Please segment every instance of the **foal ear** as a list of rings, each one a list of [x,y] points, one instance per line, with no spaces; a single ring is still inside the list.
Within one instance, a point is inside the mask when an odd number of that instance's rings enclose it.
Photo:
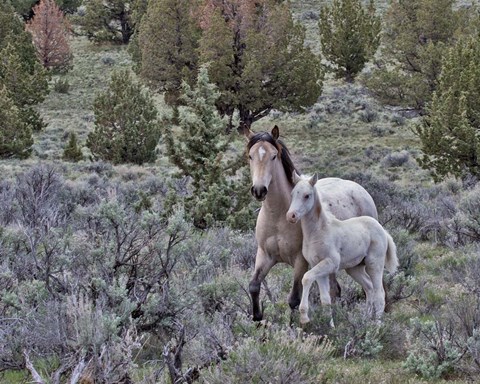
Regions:
[[[314,187],[318,180],[318,173],[316,173],[309,179],[309,183]]]
[[[277,125],[275,125],[272,130],[271,133],[271,134],[275,141],[276,140],[279,138],[279,129]]]
[[[295,170],[294,169],[292,176],[292,180],[294,184],[297,184],[301,179],[301,178]]]

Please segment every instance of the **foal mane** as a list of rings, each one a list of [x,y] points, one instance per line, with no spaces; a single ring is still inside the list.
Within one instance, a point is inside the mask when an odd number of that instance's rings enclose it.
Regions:
[[[280,139],[275,140],[271,134],[267,132],[258,132],[253,135],[250,139],[247,145],[247,153],[252,147],[252,146],[259,142],[266,142],[274,146],[279,152],[283,167],[288,180],[292,185],[294,184],[293,179],[293,175],[294,171],[300,175],[300,172],[296,168],[292,161],[290,153],[284,142]]]

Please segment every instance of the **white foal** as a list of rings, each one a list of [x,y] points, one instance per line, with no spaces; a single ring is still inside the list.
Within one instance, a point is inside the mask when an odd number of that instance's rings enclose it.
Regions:
[[[322,207],[321,199],[314,186],[318,179],[316,174],[310,179],[302,178],[295,174],[294,178],[295,186],[292,192],[292,200],[286,216],[289,222],[296,223],[300,220],[303,234],[302,252],[311,269],[302,278],[303,291],[300,306],[300,320],[302,324],[309,322],[308,311],[308,299],[311,286],[315,280],[318,283],[322,305],[331,305],[331,299],[329,293],[329,275],[343,269],[362,286],[366,294],[368,312],[378,318],[384,313],[385,303],[385,292],[383,286],[383,271],[385,267],[390,272],[394,272],[398,265],[395,245],[392,238],[376,220],[367,216],[362,216],[349,219],[343,221],[339,220]],[[366,279],[362,273],[364,267],[370,279]],[[330,323],[333,327],[333,318]]]

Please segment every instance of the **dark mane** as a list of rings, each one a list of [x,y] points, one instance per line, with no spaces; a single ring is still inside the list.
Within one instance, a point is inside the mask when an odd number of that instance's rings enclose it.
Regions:
[[[285,173],[290,183],[293,184],[293,172],[296,171],[298,175],[302,174],[298,171],[293,163],[289,150],[281,139],[275,140],[271,134],[267,132],[258,132],[253,135],[250,139],[247,145],[247,153],[252,147],[252,146],[259,142],[266,142],[274,146],[278,151],[280,155]]]

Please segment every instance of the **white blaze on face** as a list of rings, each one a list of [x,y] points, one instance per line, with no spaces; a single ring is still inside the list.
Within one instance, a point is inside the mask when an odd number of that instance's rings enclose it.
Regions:
[[[258,153],[259,151],[259,158],[261,162],[263,158],[267,152],[266,151],[264,147],[262,146],[260,146]]]

